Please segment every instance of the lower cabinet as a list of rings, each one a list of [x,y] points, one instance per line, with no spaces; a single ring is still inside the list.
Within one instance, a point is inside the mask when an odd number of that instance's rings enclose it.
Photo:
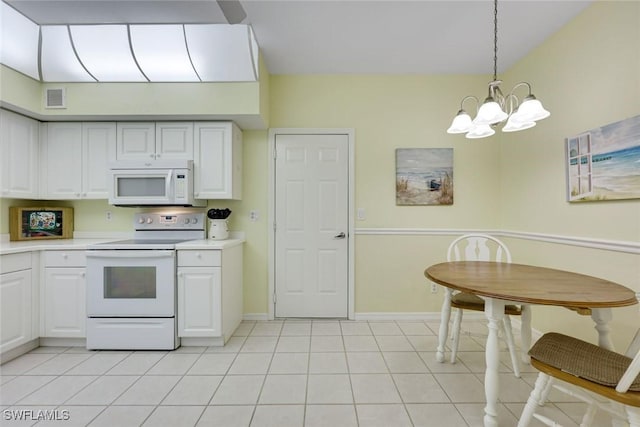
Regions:
[[[221,336],[221,307],[220,300],[221,294],[220,290],[221,272],[221,267],[180,267],[178,271],[178,323],[179,337],[210,337]]]
[[[47,267],[45,271],[44,298],[44,326],[43,337],[75,338],[84,338],[86,334],[86,302],[85,291],[86,287],[85,268],[55,268]]]
[[[242,319],[242,244],[219,250],[178,250],[178,297],[178,334],[183,345],[222,345],[230,338]]]
[[[41,332],[41,337],[62,338],[86,338],[86,259],[83,251],[47,251],[44,255],[45,268],[43,285],[41,289],[42,295],[43,320]]]
[[[34,339],[33,328],[32,270],[30,253],[3,255],[0,260],[0,355]]]

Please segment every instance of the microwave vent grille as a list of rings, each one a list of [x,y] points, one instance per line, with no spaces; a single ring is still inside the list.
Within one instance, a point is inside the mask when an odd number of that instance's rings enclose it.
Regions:
[[[45,94],[45,108],[66,108],[66,96],[64,88],[47,88]]]

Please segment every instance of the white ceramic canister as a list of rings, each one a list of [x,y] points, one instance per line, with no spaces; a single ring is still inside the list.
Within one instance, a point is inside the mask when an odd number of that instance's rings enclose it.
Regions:
[[[227,219],[209,219],[209,238],[215,240],[222,240],[227,239],[229,235],[228,228]]]

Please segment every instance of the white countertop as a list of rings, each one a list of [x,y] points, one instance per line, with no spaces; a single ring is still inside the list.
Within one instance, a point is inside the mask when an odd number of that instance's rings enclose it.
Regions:
[[[231,239],[220,240],[206,239],[189,241],[176,244],[176,249],[181,250],[195,250],[218,249],[224,249],[243,244],[245,239],[235,239],[231,238]]]
[[[97,239],[84,238],[80,239],[57,239],[33,241],[6,241],[0,242],[0,255],[25,252],[47,250],[85,250],[87,246],[91,244],[116,240],[117,239]]]
[[[4,241],[0,242],[0,255],[34,251],[51,250],[85,250],[90,244],[121,240],[117,238],[106,239],[88,238],[75,238],[73,239],[58,239],[34,241]],[[180,243],[176,245],[176,249],[210,250],[223,249],[243,244],[245,239],[233,239],[221,240],[201,239]]]

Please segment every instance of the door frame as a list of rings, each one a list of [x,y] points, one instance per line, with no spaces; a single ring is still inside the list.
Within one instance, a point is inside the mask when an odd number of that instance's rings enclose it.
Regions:
[[[276,135],[348,135],[348,210],[347,214],[348,244],[347,252],[348,260],[347,266],[348,270],[347,284],[348,306],[348,320],[355,320],[355,257],[355,220],[354,216],[355,184],[355,130],[351,128],[270,128],[268,135],[268,258],[268,320],[275,320],[275,305],[274,301],[275,289],[275,232],[274,228],[275,216],[275,143]]]

